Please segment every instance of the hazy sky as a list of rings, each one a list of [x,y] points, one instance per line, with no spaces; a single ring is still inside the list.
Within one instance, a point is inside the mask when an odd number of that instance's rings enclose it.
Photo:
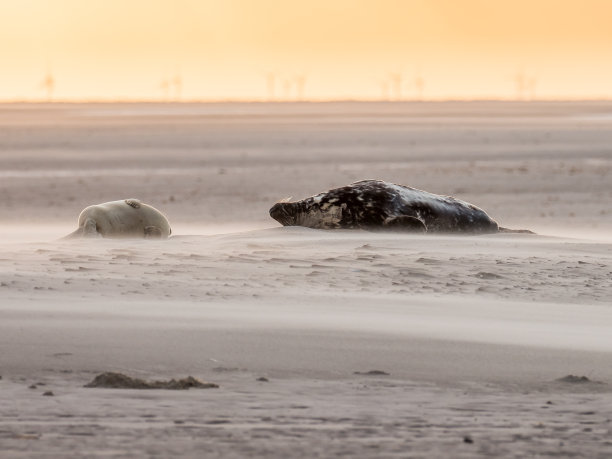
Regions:
[[[43,82],[48,69],[54,77],[54,97],[64,99],[95,98],[157,98],[175,93],[180,85],[183,99],[266,99],[274,88],[275,97],[297,97],[301,75],[305,99],[379,98],[385,94],[410,98],[419,95],[417,77],[421,77],[422,93],[426,98],[516,97],[518,73],[522,73],[526,95],[531,87],[539,97],[612,97],[612,0],[0,0],[0,99],[46,97]]]

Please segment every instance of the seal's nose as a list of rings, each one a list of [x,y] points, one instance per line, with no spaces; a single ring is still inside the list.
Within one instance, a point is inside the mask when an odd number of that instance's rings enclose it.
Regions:
[[[278,203],[276,204],[270,208],[269,213],[272,218],[278,221],[280,221],[279,219],[283,213],[283,210],[282,203]]]
[[[276,203],[269,211],[271,217],[276,220],[280,223],[285,226],[290,224],[291,214],[288,207],[290,205],[286,203]]]

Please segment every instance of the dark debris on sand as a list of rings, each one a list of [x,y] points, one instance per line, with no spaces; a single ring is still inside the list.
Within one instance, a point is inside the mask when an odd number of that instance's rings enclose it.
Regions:
[[[210,388],[219,388],[217,384],[205,382],[199,380],[191,376],[177,380],[173,379],[169,381],[147,381],[137,378],[133,378],[120,373],[106,372],[98,375],[89,383],[83,386],[89,388],[110,388],[133,389],[157,389],[180,390],[186,390],[192,388],[199,388],[203,389]]]
[[[578,376],[570,374],[568,375],[563,377],[556,380],[558,382],[577,384],[591,383],[592,384],[603,384],[602,382],[594,381],[591,380],[585,376]]]
[[[380,370],[371,370],[369,371],[365,372],[361,372],[357,371],[353,373],[357,375],[380,376],[389,376],[390,374],[384,371]]]

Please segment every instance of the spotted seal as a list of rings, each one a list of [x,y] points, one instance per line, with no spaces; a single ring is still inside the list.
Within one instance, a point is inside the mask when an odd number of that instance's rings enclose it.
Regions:
[[[330,190],[296,202],[278,202],[270,210],[270,216],[285,226],[302,226],[319,229],[366,229],[371,230],[382,229],[413,232],[444,233],[474,233],[478,234],[502,232],[531,232],[526,230],[511,230],[502,228],[481,209],[469,203],[450,196],[441,196],[406,186],[375,180],[362,180],[346,186]]]
[[[168,220],[160,211],[149,205],[143,203],[136,199],[124,199],[126,200],[113,201],[87,207],[79,215],[78,224],[79,228],[65,238],[84,237],[127,238],[166,238],[172,233]]]

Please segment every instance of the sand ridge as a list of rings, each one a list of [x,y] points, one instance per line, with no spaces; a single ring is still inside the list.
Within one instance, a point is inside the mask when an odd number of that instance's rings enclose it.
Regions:
[[[161,242],[130,240],[68,241],[41,243],[35,248],[28,244],[19,250],[6,248],[0,261],[1,284],[5,294],[29,291],[53,297],[55,291],[62,295],[124,297],[137,299],[152,298],[203,301],[219,298],[228,299],[280,293],[301,295],[308,291],[357,294],[363,292],[402,296],[420,294],[469,296],[566,303],[609,303],[609,293],[612,286],[612,245],[533,235],[454,236],[450,235],[389,235],[359,231],[320,231],[301,228],[272,228],[272,229],[216,236],[179,236]],[[31,274],[39,279],[35,285],[31,285]]]

